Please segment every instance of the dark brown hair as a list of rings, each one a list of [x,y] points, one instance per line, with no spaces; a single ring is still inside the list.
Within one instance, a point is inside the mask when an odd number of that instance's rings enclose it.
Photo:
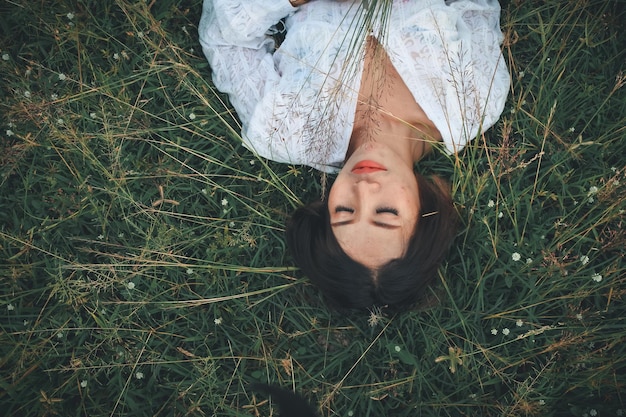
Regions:
[[[330,223],[330,216],[326,201],[317,201],[299,208],[295,211],[287,225],[287,243],[295,262],[309,279],[323,292],[334,307],[364,309],[379,306],[387,306],[405,309],[421,298],[427,285],[431,283],[436,276],[438,268],[456,234],[458,216],[451,198],[448,184],[438,177],[425,177],[416,173],[420,202],[420,211],[416,225],[403,256],[392,260],[375,271],[355,261],[344,252],[333,234]]]

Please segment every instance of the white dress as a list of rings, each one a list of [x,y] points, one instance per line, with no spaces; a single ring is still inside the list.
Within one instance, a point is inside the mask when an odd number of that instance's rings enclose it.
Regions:
[[[509,86],[509,76],[500,48],[503,37],[499,26],[500,8],[497,0],[395,0],[385,19],[378,18],[367,20],[368,8],[385,0],[313,0],[295,9],[288,0],[205,0],[199,28],[200,42],[211,67],[215,86],[228,95],[242,122],[242,144],[259,155],[278,162],[307,165],[326,172],[336,172],[343,164],[353,128],[367,35],[373,35],[385,49],[392,63],[417,102],[441,133],[446,150],[457,153],[482,130],[486,130],[496,122],[503,109]],[[277,50],[271,34],[276,32],[276,25],[283,17],[286,30],[285,39]]]

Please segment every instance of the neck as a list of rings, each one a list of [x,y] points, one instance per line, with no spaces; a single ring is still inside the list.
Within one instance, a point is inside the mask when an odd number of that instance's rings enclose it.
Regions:
[[[431,151],[431,143],[441,140],[441,134],[416,101],[403,80],[393,65],[385,50],[374,37],[370,36],[367,41],[362,76],[355,113],[355,120],[346,159],[359,147],[371,141],[390,147],[408,163],[412,165]]]
[[[375,120],[372,120],[368,123],[364,123],[354,129],[351,137],[346,159],[350,157],[353,152],[362,145],[368,142],[374,142],[383,144],[392,149],[406,161],[406,163],[412,165],[421,159],[430,152],[432,148],[431,143],[437,141],[439,136],[438,131],[434,130],[427,124],[422,125],[408,122],[399,119],[390,114],[383,114]]]

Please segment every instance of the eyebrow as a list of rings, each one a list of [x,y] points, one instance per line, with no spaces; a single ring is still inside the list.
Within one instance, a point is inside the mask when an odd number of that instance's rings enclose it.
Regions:
[[[401,227],[400,225],[393,225],[382,222],[374,221],[370,223],[378,227],[389,230],[397,229]],[[355,222],[355,219],[352,219],[348,220],[331,223],[331,226],[342,226],[351,224]]]

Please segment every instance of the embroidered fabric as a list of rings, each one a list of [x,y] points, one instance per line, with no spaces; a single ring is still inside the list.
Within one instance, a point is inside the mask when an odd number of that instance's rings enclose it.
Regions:
[[[242,144],[259,155],[278,162],[307,165],[326,172],[335,172],[342,166],[353,129],[357,97],[362,73],[365,43],[368,34],[376,37],[415,99],[442,134],[448,152],[458,152],[474,137],[494,124],[502,112],[509,87],[509,75],[500,48],[503,37],[500,27],[500,7],[497,0],[387,0],[392,7],[378,18],[370,7],[379,2],[351,0],[314,0],[295,9],[288,0],[205,0],[199,28],[200,42],[211,67],[215,86],[228,95],[242,122]],[[272,36],[279,21],[286,26],[286,37],[277,50]]]

